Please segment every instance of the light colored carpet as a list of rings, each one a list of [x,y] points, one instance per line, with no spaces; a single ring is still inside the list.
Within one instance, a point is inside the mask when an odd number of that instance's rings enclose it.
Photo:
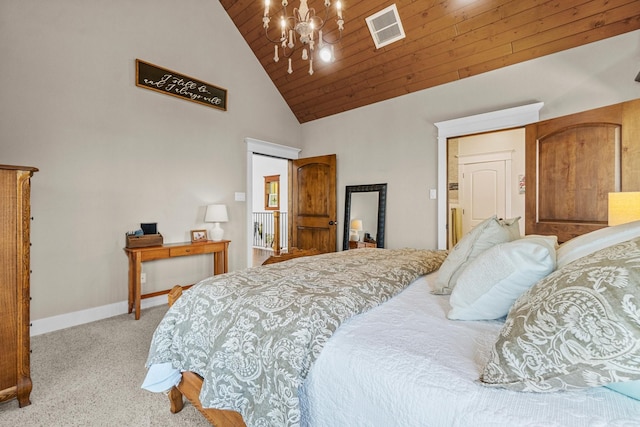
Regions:
[[[177,414],[170,413],[168,397],[163,394],[148,392],[139,388],[146,374],[145,363],[153,331],[166,311],[166,305],[142,310],[140,321],[134,320],[133,314],[118,316],[92,323],[32,337],[31,373],[33,384],[30,405],[20,409],[16,400],[0,403],[0,426],[56,427],[81,426],[178,426],[185,427],[210,425],[196,409],[187,402],[183,410]]]

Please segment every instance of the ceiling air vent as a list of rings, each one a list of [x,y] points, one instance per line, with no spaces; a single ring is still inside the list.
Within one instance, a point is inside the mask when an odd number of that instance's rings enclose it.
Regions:
[[[369,17],[365,18],[376,47],[376,48],[380,48],[394,42],[405,38],[405,34],[398,13],[396,5],[394,4]]]

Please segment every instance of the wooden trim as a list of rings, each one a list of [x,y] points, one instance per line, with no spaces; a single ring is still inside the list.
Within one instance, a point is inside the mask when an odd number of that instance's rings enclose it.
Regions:
[[[222,0],[223,6],[259,60],[298,120],[303,123],[377,102],[566,50],[640,29],[640,14],[637,0],[596,1],[530,2],[503,0],[476,2],[396,2],[407,38],[397,43],[376,50],[364,19],[389,4],[380,0],[352,1],[345,5],[345,36],[336,47],[336,62],[328,64],[313,61],[314,75],[310,78],[306,71],[310,66],[297,55],[292,56],[293,74],[288,74],[286,63],[273,61],[273,45],[265,38],[261,18],[261,2]],[[272,7],[271,36],[275,35],[277,24],[273,19],[279,8]],[[595,59],[602,51],[600,46],[593,46]],[[602,46],[615,48],[615,42],[607,41]],[[327,27],[325,34],[335,41]],[[632,81],[637,71],[627,77]],[[623,43],[629,43],[625,36]]]

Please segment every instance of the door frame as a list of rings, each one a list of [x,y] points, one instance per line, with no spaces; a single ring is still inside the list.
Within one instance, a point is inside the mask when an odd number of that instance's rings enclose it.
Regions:
[[[245,240],[246,258],[247,266],[251,267],[253,256],[252,246],[253,226],[252,221],[253,179],[253,158],[254,154],[263,155],[290,160],[298,159],[301,149],[260,140],[248,137],[246,137],[245,142],[247,147],[246,186],[245,198],[246,208],[246,227],[245,232],[246,236]]]
[[[447,249],[447,226],[448,222],[447,209],[448,202],[447,198],[447,138],[457,137],[524,126],[539,121],[539,112],[545,103],[539,102],[537,103],[481,114],[434,123],[438,130],[438,170],[437,185],[439,196],[437,202],[437,239],[438,249]]]

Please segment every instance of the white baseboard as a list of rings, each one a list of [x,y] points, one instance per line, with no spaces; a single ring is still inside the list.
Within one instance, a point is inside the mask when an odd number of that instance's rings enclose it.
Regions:
[[[30,335],[34,336],[91,322],[119,315],[128,313],[128,302],[125,301],[97,307],[36,320],[31,321]],[[167,295],[161,295],[141,300],[141,309],[147,308],[164,304],[167,304]]]

